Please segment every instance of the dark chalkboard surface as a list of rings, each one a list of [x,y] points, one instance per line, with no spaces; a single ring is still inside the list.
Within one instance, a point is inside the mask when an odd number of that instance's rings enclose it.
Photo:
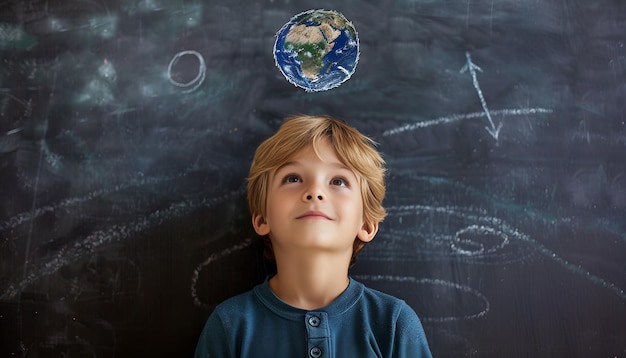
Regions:
[[[614,0],[499,0],[291,1],[109,0],[77,1],[9,0],[0,2],[0,357],[84,357],[191,356],[204,321],[217,303],[262,281],[273,269],[262,257],[261,246],[250,225],[245,200],[245,179],[254,148],[277,128],[285,116],[298,113],[331,115],[342,118],[377,140],[389,166],[387,216],[376,239],[364,251],[351,274],[369,285],[405,299],[420,314],[435,357],[626,357],[626,3]],[[355,25],[360,41],[360,60],[352,77],[336,89],[310,94],[290,84],[273,63],[274,34],[296,13],[317,8],[337,10]]]

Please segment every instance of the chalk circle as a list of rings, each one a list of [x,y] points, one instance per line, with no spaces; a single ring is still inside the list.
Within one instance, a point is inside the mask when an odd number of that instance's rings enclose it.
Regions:
[[[456,232],[450,245],[453,250],[458,253],[467,256],[474,256],[494,253],[509,244],[509,238],[507,234],[502,231],[487,226],[477,225],[471,225]],[[486,241],[488,237],[494,237],[498,239],[498,243],[486,248],[486,244],[478,241],[479,239]]]
[[[453,282],[440,279],[428,278],[418,278],[410,276],[374,275],[356,275],[355,278],[359,280],[372,282],[381,281],[385,282],[410,283],[425,286],[429,285],[433,287],[432,291],[435,291],[434,287],[439,287],[439,290],[444,289],[453,290],[457,293],[444,296],[451,298],[464,299],[460,306],[466,306],[468,298],[462,298],[459,294],[464,294],[477,300],[481,307],[473,312],[468,312],[463,314],[434,316],[420,316],[420,319],[425,322],[447,322],[465,320],[470,320],[480,318],[486,315],[490,310],[490,302],[482,293],[471,287]],[[432,302],[439,302],[442,300],[437,300],[434,294]],[[459,305],[455,303],[455,307],[458,307]]]
[[[191,92],[195,90],[202,84],[205,79],[206,75],[206,65],[203,56],[199,52],[192,50],[186,50],[178,53],[173,57],[169,63],[167,74],[170,83],[177,87],[184,88],[183,93],[187,93]],[[187,82],[180,82],[176,80],[172,77],[172,69],[179,61],[183,56],[189,56],[187,55],[196,57],[198,61],[198,72],[195,78]]]

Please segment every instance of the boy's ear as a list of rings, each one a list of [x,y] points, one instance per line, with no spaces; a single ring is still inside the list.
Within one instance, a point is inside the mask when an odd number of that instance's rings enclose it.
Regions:
[[[253,214],[252,217],[252,223],[255,230],[258,235],[263,236],[268,235],[270,231],[270,229],[269,225],[261,214]]]
[[[365,242],[369,242],[373,239],[377,232],[379,227],[378,223],[372,223],[364,222],[362,228],[358,231],[357,236],[361,241]]]

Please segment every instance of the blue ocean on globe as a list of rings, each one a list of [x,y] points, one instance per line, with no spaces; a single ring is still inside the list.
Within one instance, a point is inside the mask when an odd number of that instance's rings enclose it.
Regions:
[[[309,10],[295,16],[278,31],[274,48],[274,57],[277,66],[289,82],[310,92],[317,91],[323,91],[334,88],[349,79],[354,72],[359,58],[359,42],[358,35],[352,24],[341,14],[335,11],[319,10]]]

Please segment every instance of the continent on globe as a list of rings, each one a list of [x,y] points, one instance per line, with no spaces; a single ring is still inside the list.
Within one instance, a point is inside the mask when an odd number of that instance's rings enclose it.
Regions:
[[[334,45],[334,40],[340,35],[340,31],[332,28],[329,24],[323,22],[317,27],[302,25],[298,25],[292,28],[287,34],[285,41],[285,48],[296,52],[298,58],[301,62],[301,68],[307,78],[312,79],[317,79],[317,73],[322,69],[323,65],[322,59],[327,53],[331,51]]]
[[[357,63],[359,55],[357,34],[352,24],[339,13],[335,11],[319,10],[309,10],[293,17],[277,34],[274,49],[274,55],[277,65],[285,77],[292,83],[309,91],[321,91],[336,87],[348,79],[353,73]]]

